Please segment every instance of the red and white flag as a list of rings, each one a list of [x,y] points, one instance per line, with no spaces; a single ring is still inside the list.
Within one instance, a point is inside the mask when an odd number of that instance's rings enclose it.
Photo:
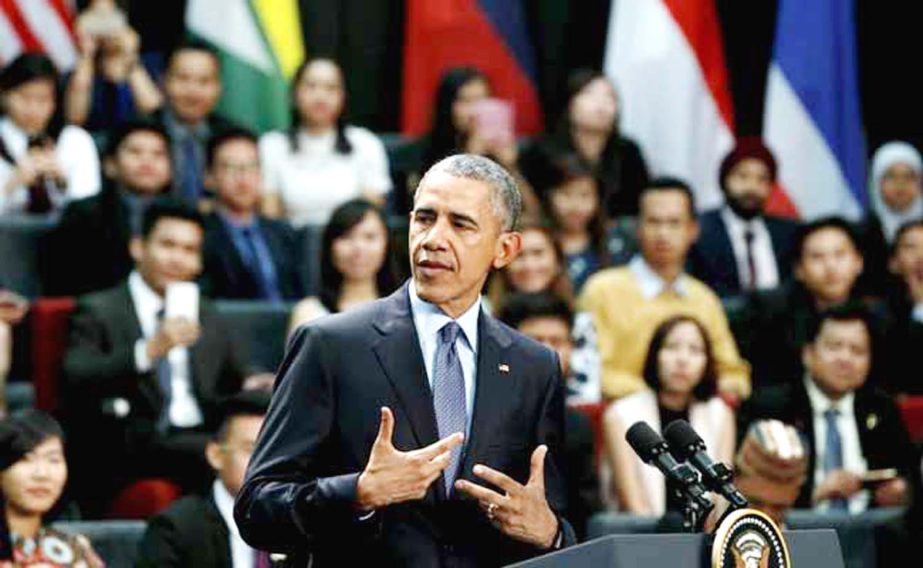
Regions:
[[[734,118],[721,32],[714,0],[619,0],[613,3],[609,25],[605,58],[605,72],[615,83],[620,95],[620,126],[622,133],[638,142],[653,174],[679,177],[690,183],[695,191],[698,209],[702,210],[718,206],[723,202],[717,178],[720,162],[734,144]]]
[[[23,52],[42,52],[47,54],[61,71],[71,69],[77,60],[77,51],[73,25],[75,11],[70,0],[0,0],[0,66],[4,65]]]

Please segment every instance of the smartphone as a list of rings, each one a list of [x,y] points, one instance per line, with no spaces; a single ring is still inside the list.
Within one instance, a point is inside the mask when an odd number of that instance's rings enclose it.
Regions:
[[[873,489],[882,483],[896,479],[898,476],[898,471],[894,468],[882,469],[870,470],[864,473],[861,478],[863,488],[869,489]]]
[[[87,33],[96,37],[101,37],[110,36],[119,31],[127,25],[127,20],[124,13],[117,9],[110,10],[103,10],[89,11],[83,15],[79,22],[81,29]]]
[[[506,144],[515,140],[514,119],[514,108],[511,102],[497,98],[487,98],[475,103],[473,114],[476,131],[489,143]]]
[[[176,282],[167,284],[165,298],[165,317],[170,318],[184,318],[197,323],[199,322],[200,291],[196,283],[192,282]]]

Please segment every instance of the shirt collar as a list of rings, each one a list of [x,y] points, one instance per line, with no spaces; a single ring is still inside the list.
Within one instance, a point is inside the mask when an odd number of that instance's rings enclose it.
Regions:
[[[137,270],[131,272],[128,278],[128,284],[131,295],[137,304],[136,309],[142,309],[146,307],[152,309],[156,312],[163,308],[164,304],[163,298],[159,295],[145,282],[143,278]]]
[[[215,479],[212,486],[212,495],[216,506],[220,514],[232,535],[236,536],[239,534],[237,526],[233,516],[234,499],[219,479]]]
[[[204,120],[200,123],[196,125],[187,125],[179,120],[170,108],[165,106],[164,115],[164,124],[171,137],[176,140],[181,140],[186,136],[190,134],[200,139],[204,139],[208,137],[209,131],[207,120]]]
[[[721,216],[730,230],[738,234],[743,235],[748,228],[755,233],[762,230],[765,226],[764,221],[762,216],[758,216],[748,220],[743,219],[732,210],[729,206],[725,205],[721,210]]]
[[[456,319],[452,319],[433,304],[424,300],[417,295],[412,278],[409,287],[409,294],[412,314],[418,333],[426,337],[435,336],[442,327],[451,321],[455,321],[461,328],[469,347],[473,352],[477,353],[478,329],[478,319],[480,312],[482,300],[479,296],[472,306]]]
[[[853,415],[854,407],[855,392],[850,392],[845,395],[838,401],[834,401],[827,396],[817,385],[810,375],[806,373],[804,380],[807,393],[812,409],[812,414],[816,417],[823,417],[825,412],[833,407],[842,415]]]
[[[226,212],[223,207],[219,206],[215,209],[218,216],[225,224],[228,228],[240,230],[247,229],[252,229],[256,228],[257,222],[256,215],[251,215],[249,221],[245,222],[238,221]]]
[[[633,257],[629,263],[629,269],[637,280],[643,297],[648,300],[653,299],[667,290],[670,289],[678,295],[682,297],[686,296],[688,292],[685,274],[680,274],[670,287],[648,264],[644,259],[642,255],[638,254]]]

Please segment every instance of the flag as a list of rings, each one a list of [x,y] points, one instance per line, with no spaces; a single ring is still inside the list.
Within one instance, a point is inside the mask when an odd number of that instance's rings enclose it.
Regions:
[[[289,82],[305,56],[298,4],[298,0],[189,0],[186,13],[186,27],[191,36],[211,44],[218,51],[222,65],[223,92],[217,108],[219,113],[240,124],[260,132],[285,127],[290,123],[290,105]]]
[[[780,0],[773,53],[768,76],[764,122],[764,137],[779,161],[780,187],[771,200],[772,210],[781,213],[795,213],[807,219],[834,214],[857,220],[865,204],[865,145],[862,127],[858,86],[854,4],[852,0]]]
[[[406,135],[419,135],[428,131],[431,123],[435,94],[441,75],[450,68],[460,66],[476,67],[488,77],[494,96],[512,101],[515,111],[516,129],[519,134],[538,134],[542,129],[542,115],[536,84],[536,64],[533,46],[528,36],[522,0],[407,0],[407,8],[403,75],[402,130]]]
[[[71,4],[66,0],[0,0],[0,66],[7,64],[22,52],[41,52],[47,54],[61,71],[67,71],[73,67],[77,59],[77,49],[73,26],[74,14]]]
[[[699,209],[713,208],[723,202],[717,177],[721,160],[733,146],[734,118],[721,32],[714,0],[617,0],[611,11],[605,53],[605,72],[615,83],[620,95],[620,126],[622,133],[638,142],[653,174],[679,177],[692,185]]]

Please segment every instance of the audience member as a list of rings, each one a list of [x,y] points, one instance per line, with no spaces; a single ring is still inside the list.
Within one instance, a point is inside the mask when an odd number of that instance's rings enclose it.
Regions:
[[[684,272],[687,253],[698,234],[692,191],[683,181],[671,178],[661,178],[651,182],[641,193],[638,238],[641,251],[627,266],[602,270],[588,279],[577,306],[593,316],[602,364],[602,394],[607,398],[619,398],[639,391],[644,387],[643,366],[650,339],[663,321],[675,315],[693,316],[705,327],[714,347],[719,390],[728,397],[738,399],[748,397],[750,390],[749,368],[739,355],[720,301],[710,288]]]
[[[320,292],[317,297],[305,298],[294,307],[288,331],[293,331],[299,326],[327,314],[347,311],[373,300],[387,296],[396,286],[392,265],[389,257],[390,239],[383,212],[373,204],[363,199],[356,199],[344,203],[335,210],[322,236],[320,267],[321,271]]]
[[[263,168],[266,212],[273,216],[283,216],[298,228],[305,225],[325,226],[336,207],[353,198],[363,197],[379,205],[383,204],[392,184],[384,145],[372,132],[364,128],[347,124],[345,119],[346,103],[345,82],[341,67],[334,61],[326,58],[313,58],[305,61],[295,73],[292,84],[292,125],[287,132],[269,132],[259,141]]]
[[[259,212],[261,196],[261,171],[257,140],[250,131],[239,129],[228,129],[212,137],[207,146],[207,185],[216,194],[216,210],[205,219],[205,236],[203,248],[204,269],[202,283],[204,295],[215,298],[254,299],[274,301],[295,300],[304,295],[299,269],[301,258],[302,241],[288,224],[264,217]]]
[[[525,222],[521,224],[519,229],[522,243],[520,254],[505,269],[494,274],[488,287],[488,300],[492,310],[501,311],[507,295],[518,292],[532,293],[549,291],[566,300],[569,304],[573,304],[573,289],[566,271],[564,255],[550,228],[540,223]]]
[[[64,105],[66,120],[95,132],[109,130],[134,117],[138,113],[147,114],[162,106],[162,96],[157,86],[139,59],[140,37],[128,24],[125,15],[116,5],[115,0],[96,0],[76,19],[75,28],[80,57],[67,83]]]
[[[531,294],[521,293],[511,295],[498,316],[501,321],[546,346],[557,354],[563,376],[569,389],[570,369],[570,359],[573,348],[572,330],[574,313],[568,303],[563,299],[549,292]],[[568,406],[565,410],[565,469],[567,476],[568,510],[564,516],[571,522],[580,540],[584,539],[588,518],[601,509],[595,460],[596,456],[593,427],[588,417]]]
[[[746,137],[739,140],[736,146],[723,160],[719,174],[719,183],[725,198],[724,207],[703,213],[699,218],[700,232],[698,240],[690,251],[688,264],[689,272],[707,284],[721,297],[738,295],[743,292],[776,288],[790,277],[794,244],[798,224],[793,221],[765,214],[765,207],[776,181],[777,164],[774,156],[759,138]]]
[[[49,57],[36,53],[24,53],[11,62],[0,72],[0,192],[0,214],[23,213],[42,214],[60,208],[68,201],[95,195],[100,189],[99,159],[94,142],[87,132],[77,126],[65,125],[58,106],[57,93],[58,73]]]
[[[141,232],[143,215],[149,203],[158,195],[170,189],[171,173],[168,136],[162,127],[150,122],[135,121],[126,123],[112,134],[103,164],[106,177],[105,187],[98,195],[70,203],[63,212],[59,225],[49,237],[45,253],[39,260],[43,273],[44,294],[52,295],[76,295],[113,286],[127,276],[133,265],[128,246],[131,237]]]
[[[6,391],[7,379],[12,366],[14,334],[13,327],[22,321],[29,309],[29,304],[26,299],[12,291],[0,285],[0,418],[6,415],[7,410]]]
[[[898,230],[893,241],[890,265],[893,280],[886,296],[892,321],[886,343],[887,370],[883,373],[886,388],[894,393],[923,395],[923,380],[920,376],[920,354],[923,349],[923,218],[903,224]]]
[[[658,470],[643,463],[628,444],[624,436],[631,425],[643,420],[659,431],[677,419],[687,420],[701,436],[714,459],[728,463],[732,460],[735,443],[734,413],[717,394],[716,382],[716,361],[707,332],[699,322],[688,316],[677,316],[666,320],[657,327],[650,341],[643,368],[644,380],[649,388],[622,398],[610,405],[604,416],[605,447],[608,463],[612,473],[613,486],[619,509],[638,515],[661,516],[667,511],[682,511],[684,501]]]
[[[251,548],[241,538],[233,517],[234,500],[243,482],[244,474],[257,440],[269,402],[269,394],[251,391],[238,394],[222,404],[223,418],[217,431],[206,445],[205,456],[216,477],[209,491],[204,495],[189,495],[175,502],[168,508],[151,519],[139,548],[139,558],[135,566],[155,568],[193,566],[200,568],[262,568],[270,566],[268,554]]]
[[[81,535],[72,535],[47,525],[48,517],[62,495],[68,476],[68,468],[64,450],[64,433],[55,419],[41,411],[29,409],[0,421],[0,509],[4,517],[0,521],[0,565],[9,560],[15,566],[67,566],[91,568],[101,568],[105,565],[93,550],[88,540]]]
[[[247,374],[246,347],[205,301],[199,302],[187,287],[201,270],[202,218],[191,206],[167,199],[153,203],[146,211],[141,235],[132,239],[130,249],[137,268],[116,287],[81,297],[72,319],[63,366],[63,410],[72,428],[77,494],[91,511],[104,505],[107,497],[129,482],[146,477],[165,477],[188,489],[200,488],[209,475],[203,455],[206,442],[215,428],[217,401],[239,391]],[[169,295],[169,288],[187,284],[182,294]]]
[[[604,198],[602,207],[607,217],[612,218],[625,215],[636,215],[638,211],[638,198],[642,189],[648,182],[648,170],[640,149],[633,141],[621,135],[618,128],[620,102],[614,86],[605,75],[597,71],[582,69],[572,73],[567,82],[567,98],[566,107],[554,130],[547,136],[524,152],[521,163],[526,176],[534,185],[546,175],[545,171],[555,155],[576,153],[594,168],[597,177],[601,180]]]
[[[773,418],[792,425],[805,434],[810,446],[808,475],[796,503],[797,507],[811,507],[821,510],[837,510],[858,513],[870,506],[898,506],[908,503],[908,480],[912,474],[913,449],[898,410],[893,400],[867,383],[873,357],[873,329],[868,311],[860,304],[849,302],[821,312],[810,329],[802,353],[806,371],[803,377],[782,384],[755,390],[754,396],[741,411],[743,425],[757,419]],[[867,473],[893,468],[895,476],[887,475],[869,490],[863,480]]]

